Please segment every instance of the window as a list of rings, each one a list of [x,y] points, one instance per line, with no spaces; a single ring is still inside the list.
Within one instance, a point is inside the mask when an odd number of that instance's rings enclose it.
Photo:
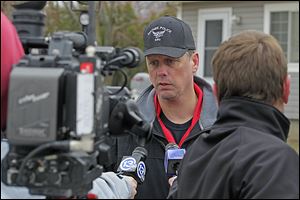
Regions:
[[[290,62],[295,62],[299,63],[299,12],[290,12],[291,16],[291,34],[290,38],[291,36],[289,59]]]
[[[208,82],[213,83],[212,76],[211,60],[215,52],[218,48],[220,44],[230,36],[230,26],[229,19],[232,12],[231,8],[221,8],[217,9],[203,9],[199,10],[199,14],[198,19],[199,19],[198,32],[198,37],[197,46],[200,57],[200,65],[197,74],[201,77],[205,78]]]
[[[207,20],[205,23],[205,37],[204,56],[204,76],[207,77],[212,76],[211,59],[220,44],[221,44],[222,40],[222,20]]]
[[[282,12],[271,12],[270,29],[270,34],[272,34],[279,42],[285,53],[286,59],[287,57],[288,62],[299,62],[299,12],[290,12],[284,11]]]
[[[299,2],[295,3],[289,3],[269,4],[265,4],[265,8],[264,31],[267,33],[272,34],[279,42],[284,52],[288,62],[289,71],[294,71],[299,72]]]

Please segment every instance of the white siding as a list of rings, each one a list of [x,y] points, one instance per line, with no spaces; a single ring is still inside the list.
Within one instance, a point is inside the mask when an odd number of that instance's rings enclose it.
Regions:
[[[229,1],[225,2],[217,1],[211,2],[205,1],[207,2],[182,2],[181,15],[183,20],[191,26],[196,45],[198,40],[197,35],[199,34],[197,33],[198,27],[197,28],[198,20],[198,15],[199,9],[217,8],[232,7],[232,15],[235,15],[241,17],[241,24],[237,25],[233,23],[231,29],[231,33],[234,34],[244,30],[248,30],[250,29],[255,30],[264,31],[264,3],[285,3],[289,1],[273,1],[275,2],[267,1],[254,1],[250,2],[246,1]],[[291,119],[299,119],[299,71],[291,73],[291,93],[289,99],[289,103],[285,107],[285,114]]]
[[[289,73],[291,76],[291,87],[289,101],[287,105],[285,107],[285,113],[288,118],[293,119],[299,119],[299,73],[297,72],[293,73]]]

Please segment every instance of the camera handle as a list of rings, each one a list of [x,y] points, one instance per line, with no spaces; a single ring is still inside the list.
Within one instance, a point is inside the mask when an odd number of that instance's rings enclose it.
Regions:
[[[138,145],[143,147],[151,138],[151,125],[143,120],[136,104],[132,99],[127,99],[123,98],[118,102],[116,106],[114,106],[110,116],[109,123],[109,129],[112,136],[115,136],[128,135],[128,134],[136,136]]]

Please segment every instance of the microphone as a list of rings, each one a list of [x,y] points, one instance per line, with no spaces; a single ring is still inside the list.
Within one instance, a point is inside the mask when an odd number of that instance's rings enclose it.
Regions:
[[[132,155],[130,156],[123,156],[122,160],[117,170],[119,175],[125,175],[133,177],[139,184],[143,183],[145,179],[146,171],[146,167],[145,163],[144,163],[148,154],[146,149],[142,147],[136,147],[132,153]]]
[[[165,151],[166,149],[164,163],[165,171],[168,176],[172,176],[177,175],[178,168],[180,163],[183,158],[185,153],[185,149],[180,149],[177,144],[173,143],[169,143],[167,146],[166,144]]]
[[[103,68],[106,68],[111,66],[109,65],[114,65],[118,67],[119,68],[125,67],[129,68],[133,68],[137,66],[142,63],[144,59],[144,55],[142,51],[139,48],[133,47],[129,48],[122,49],[121,51],[118,50],[112,59],[111,59],[105,64]],[[101,51],[98,52],[101,53]]]
[[[142,64],[143,60],[144,56],[143,53],[140,49],[132,47],[130,48],[126,48],[121,51],[119,55],[123,57],[123,59],[118,62],[125,67],[132,68],[137,67],[141,62]]]

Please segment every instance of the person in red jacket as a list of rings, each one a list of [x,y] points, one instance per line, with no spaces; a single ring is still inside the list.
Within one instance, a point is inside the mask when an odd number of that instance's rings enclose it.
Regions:
[[[24,51],[21,43],[15,28],[14,26],[5,15],[1,12],[1,130],[4,130],[6,126],[7,105],[8,99],[9,74],[12,68],[12,65],[18,63],[19,59],[24,56]]]

